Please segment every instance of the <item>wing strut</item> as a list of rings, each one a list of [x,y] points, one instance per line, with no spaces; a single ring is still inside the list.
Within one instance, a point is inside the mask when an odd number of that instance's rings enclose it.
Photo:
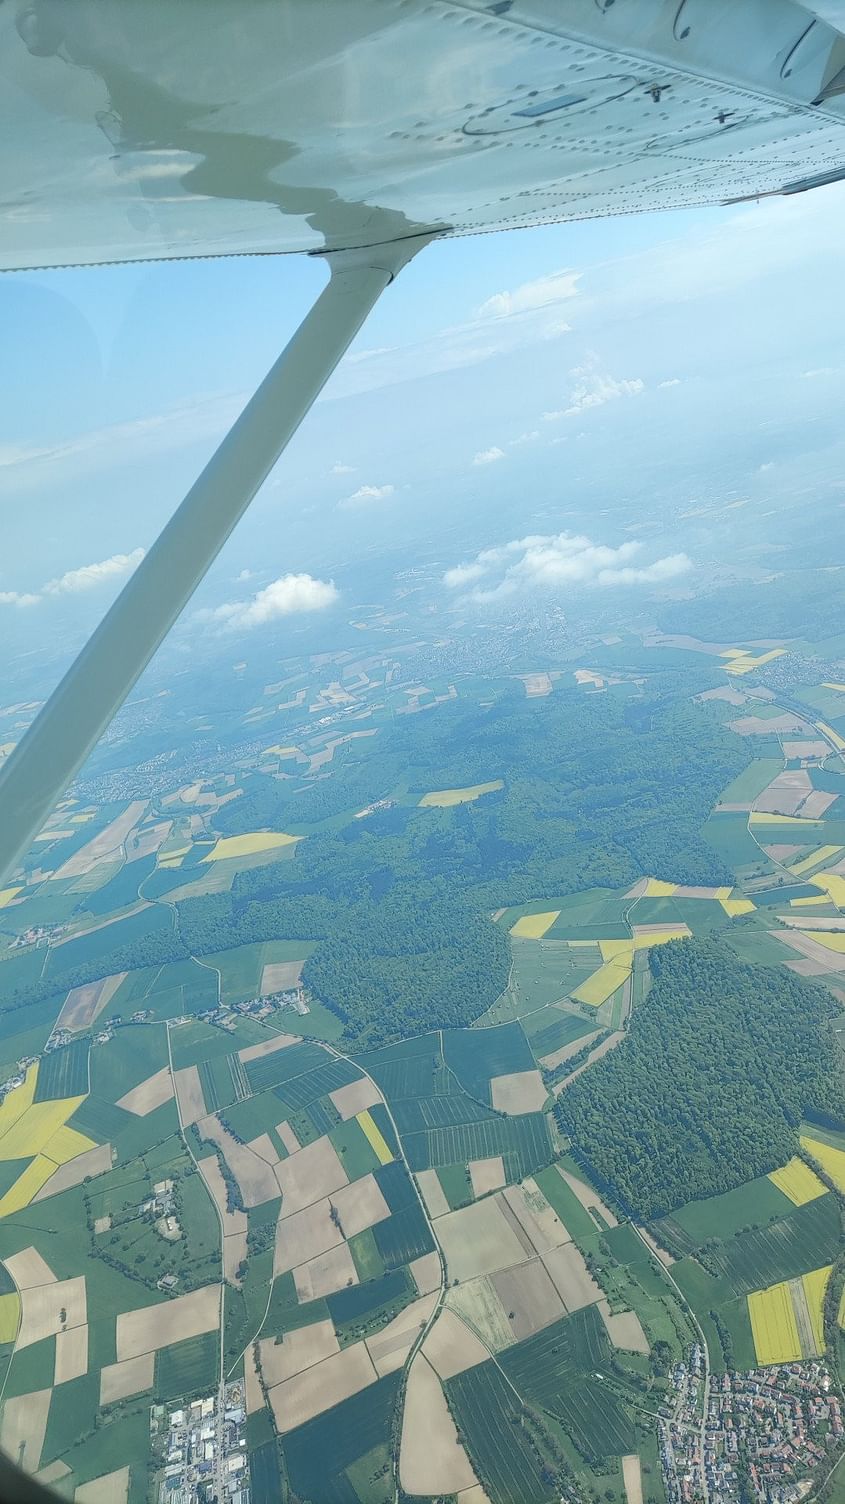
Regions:
[[[332,272],[326,287],[156,541],[0,772],[0,881],[27,850],[55,802],[89,754],[192,595],[386,286],[433,235],[419,235],[372,249],[325,253]]]

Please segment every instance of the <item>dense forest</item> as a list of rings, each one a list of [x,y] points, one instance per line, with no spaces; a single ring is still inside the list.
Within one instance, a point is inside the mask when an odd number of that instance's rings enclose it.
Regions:
[[[808,1109],[834,1122],[845,1122],[845,1092],[830,1023],[841,1012],[826,991],[781,968],[755,968],[742,964],[714,941],[671,942],[650,952],[654,985],[633,1016],[626,1041],[576,1080],[560,1097],[557,1112],[560,1125],[587,1166],[628,1210],[644,1218],[662,1216],[686,1202],[720,1193],[785,1163],[797,1150],[797,1126]]]
[[[690,673],[663,673],[634,693],[588,694],[574,689],[534,703],[510,687],[486,706],[459,700],[422,719],[408,717],[370,738],[337,748],[330,775],[305,783],[301,776],[248,776],[243,793],[215,813],[215,827],[222,835],[263,828],[308,832],[293,858],[239,873],[230,892],[177,902],[175,930],[150,936],[72,968],[73,947],[54,953],[46,978],[10,989],[6,1006],[20,1005],[107,974],[272,938],[320,941],[306,964],[305,981],[344,1021],[350,1043],[372,1047],[423,1028],[467,1024],[491,1005],[507,984],[508,940],[488,919],[495,907],[563,895],[594,886],[620,887],[647,873],[687,883],[729,883],[733,876],[699,832],[719,792],[747,760],[740,739],[724,729],[711,707],[690,703]],[[422,793],[502,779],[503,789],[454,808],[418,808]],[[184,870],[150,873],[145,866],[143,893],[160,899],[185,880]],[[359,821],[350,817],[371,802],[388,797],[393,805]],[[131,899],[122,871],[111,885],[122,903]]]

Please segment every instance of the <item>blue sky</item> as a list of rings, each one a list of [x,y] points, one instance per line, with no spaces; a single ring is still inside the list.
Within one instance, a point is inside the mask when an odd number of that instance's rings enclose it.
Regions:
[[[438,559],[445,570],[527,533],[586,527],[600,546],[619,547],[642,521],[642,563],[681,549],[698,563],[705,529],[685,517],[703,497],[749,494],[764,517],[767,497],[796,498],[803,487],[834,484],[845,457],[838,431],[843,391],[841,256],[845,190],[839,186],[803,196],[723,209],[592,222],[448,241],[429,246],[391,286],[186,614],[248,604],[256,592],[291,571],[328,581],[346,566],[389,551]],[[0,500],[4,516],[0,603],[4,630],[12,646],[54,638],[57,625],[79,637],[99,618],[131,564],[155,535],[319,291],[327,273],[319,259],[288,257],[103,268],[0,278],[4,403],[0,418]],[[649,543],[650,497],[660,496],[660,548]]]

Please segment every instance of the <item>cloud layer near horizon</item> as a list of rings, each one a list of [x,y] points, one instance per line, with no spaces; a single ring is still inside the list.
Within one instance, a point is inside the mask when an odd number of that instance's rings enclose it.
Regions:
[[[0,591],[0,603],[20,607],[30,607],[38,604],[47,596],[65,596],[85,593],[105,582],[117,579],[132,572],[144,558],[145,550],[140,547],[127,554],[116,554],[104,560],[90,563],[68,571],[62,575],[46,582],[38,592]]]
[[[480,603],[499,599],[532,589],[559,590],[564,586],[609,587],[657,584],[678,578],[692,569],[692,562],[685,553],[667,555],[643,566],[632,563],[643,547],[640,541],[630,540],[615,548],[596,544],[587,536],[564,533],[554,535],[532,535],[481,551],[474,559],[445,571],[443,582],[449,590],[468,591],[471,599]]]

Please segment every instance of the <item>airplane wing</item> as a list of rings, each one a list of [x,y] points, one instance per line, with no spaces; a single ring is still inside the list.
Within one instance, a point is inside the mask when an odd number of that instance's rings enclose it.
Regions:
[[[178,0],[14,0],[0,9],[0,213],[3,223],[0,269],[164,258],[332,250],[374,244],[429,230],[461,234],[564,220],[713,203],[829,181],[845,172],[845,0],[558,0]]]
[[[311,313],[0,773],[0,880],[23,852],[181,611],[379,295],[408,258],[433,239],[568,220],[708,204],[772,193],[792,193],[845,176],[845,0],[434,0],[14,0],[0,8],[0,270],[246,254],[313,253],[327,257],[332,278]]]

